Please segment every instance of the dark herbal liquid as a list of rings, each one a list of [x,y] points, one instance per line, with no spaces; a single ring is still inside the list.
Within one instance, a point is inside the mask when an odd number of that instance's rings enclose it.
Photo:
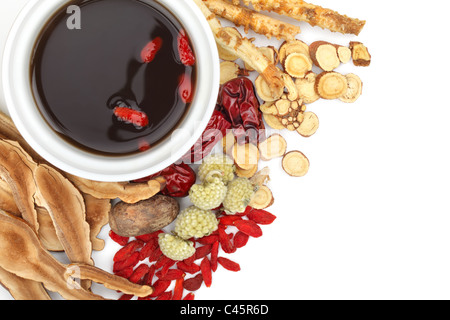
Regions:
[[[187,78],[194,87],[196,76],[195,64],[189,67],[183,64],[178,51],[178,37],[183,28],[179,21],[165,8],[152,0],[85,0],[72,2],[62,8],[46,25],[36,43],[31,68],[31,79],[34,96],[39,110],[52,129],[73,145],[93,153],[114,156],[127,155],[148,149],[165,139],[170,139],[170,135],[184,117],[189,107],[189,103],[182,99],[179,90],[181,77]],[[145,113],[148,117],[148,125],[141,127],[118,118],[113,111],[117,107],[125,107]],[[142,63],[141,52],[148,43],[158,37],[162,40],[161,48],[150,63]],[[72,29],[68,27],[68,20],[72,15],[66,11],[69,5],[77,5],[80,9],[80,29]]]

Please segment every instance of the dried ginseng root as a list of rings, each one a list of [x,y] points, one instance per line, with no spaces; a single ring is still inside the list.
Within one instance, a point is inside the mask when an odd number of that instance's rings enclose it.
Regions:
[[[354,102],[361,96],[363,84],[361,80],[358,75],[352,74],[348,74],[345,76],[348,82],[347,91],[343,96],[339,98],[340,100],[346,103],[352,103]]]
[[[308,158],[304,154],[299,151],[291,151],[284,156],[282,160],[282,166],[284,171],[291,176],[296,177],[303,177],[308,173],[310,165]]]
[[[280,39],[294,39],[296,35],[301,32],[300,27],[293,25],[257,12],[253,10],[221,0],[203,0],[208,8],[215,14],[232,22],[237,26],[243,26],[246,33],[250,29],[257,33],[264,35],[269,39],[273,37]]]
[[[272,159],[282,157],[286,153],[287,147],[287,143],[284,137],[279,134],[273,134],[264,141],[259,143],[258,147],[260,154],[261,160],[268,161]]]
[[[237,63],[229,61],[225,61],[220,64],[220,83],[221,85],[236,78],[240,76],[248,76],[248,72],[245,70],[240,68],[240,67]]]
[[[47,290],[59,293],[64,299],[71,300],[104,300],[104,298],[80,287],[73,278],[80,278],[92,280],[103,284],[108,288],[120,291],[124,293],[140,296],[146,296],[152,293],[152,288],[148,286],[143,286],[134,284],[123,278],[109,274],[104,271],[92,266],[78,265],[79,268],[70,267],[61,263],[43,248],[36,234],[24,220],[10,215],[4,212],[0,212],[0,267],[22,278],[42,283]],[[90,271],[87,275],[85,269]]]
[[[306,137],[310,137],[316,133],[319,127],[319,120],[316,114],[312,112],[305,112],[303,121],[297,129],[297,131],[301,136]]]
[[[324,41],[315,41],[310,46],[310,54],[311,58],[315,65],[325,71],[332,71],[341,65],[341,61],[338,55],[338,51],[335,45]]]
[[[349,46],[352,53],[352,57],[354,65],[357,66],[367,67],[370,66],[371,62],[371,56],[369,52],[367,47],[366,47],[360,42],[350,42]]]
[[[73,175],[67,174],[68,179],[82,192],[99,199],[108,199],[113,200],[118,198],[127,203],[133,204],[150,198],[164,189],[166,181],[160,176],[145,183],[111,182],[103,182],[88,180]]]
[[[266,186],[261,186],[255,193],[254,197],[252,199],[249,204],[249,206],[255,209],[265,209],[271,206],[274,202],[274,198],[272,193],[270,189]]]
[[[348,85],[346,77],[336,72],[323,72],[317,76],[315,84],[315,88],[316,92],[321,98],[329,100],[337,99],[341,97],[346,94]]]

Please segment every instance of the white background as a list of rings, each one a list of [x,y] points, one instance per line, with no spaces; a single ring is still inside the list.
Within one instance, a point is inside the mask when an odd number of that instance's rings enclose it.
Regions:
[[[311,161],[310,173],[304,178],[289,178],[280,168],[280,160],[274,160],[266,164],[272,169],[271,188],[277,201],[270,210],[279,217],[273,225],[263,227],[264,237],[250,240],[248,245],[229,257],[241,264],[242,272],[233,273],[220,269],[214,275],[212,288],[204,287],[195,294],[198,300],[234,299],[450,299],[450,208],[449,201],[450,171],[449,167],[450,109],[448,94],[450,90],[448,54],[448,15],[442,1],[398,1],[317,0],[313,2],[368,22],[359,37],[339,35],[301,23],[302,33],[298,38],[310,43],[316,40],[325,40],[345,45],[352,40],[363,41],[370,50],[373,59],[370,68],[358,68],[350,64],[339,67],[338,72],[358,74],[364,82],[364,95],[354,104],[346,104],[335,101],[318,101],[308,107],[320,117],[321,127],[315,136],[305,140],[296,133],[284,132],[290,150],[301,150]],[[107,241],[107,249],[93,255],[97,266],[110,271],[112,257],[118,247],[109,241],[106,227],[102,235]],[[3,1],[0,5],[1,41],[12,9],[25,1]],[[94,287],[100,293],[113,299],[117,293]],[[256,43],[280,45],[280,41],[268,41],[259,37]],[[7,291],[0,288],[0,299],[12,299]]]

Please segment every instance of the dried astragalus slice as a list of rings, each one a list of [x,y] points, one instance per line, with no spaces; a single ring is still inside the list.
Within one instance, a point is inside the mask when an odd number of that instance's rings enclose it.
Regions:
[[[249,206],[255,209],[265,209],[271,206],[274,202],[274,198],[271,190],[266,186],[261,186],[256,192],[249,204]]]
[[[308,72],[312,70],[312,64],[309,58],[305,54],[301,53],[292,53],[286,57],[284,64],[284,68],[287,73],[291,76],[295,78],[303,78]]]
[[[361,80],[358,75],[352,74],[348,74],[344,77],[346,77],[348,84],[347,88],[347,92],[341,97],[339,99],[344,102],[347,103],[352,103],[358,100],[362,93],[363,84]]]
[[[308,173],[310,164],[308,159],[302,152],[298,151],[291,151],[284,156],[282,160],[282,166],[284,171],[291,176],[296,177],[303,177]]]
[[[299,94],[299,98],[302,99],[303,103],[308,104],[312,103],[320,99],[320,96],[316,93],[315,89],[316,75],[314,72],[311,71],[306,74],[304,78],[300,78],[295,80],[295,83]]]
[[[275,158],[282,157],[286,153],[287,147],[287,143],[284,137],[279,134],[273,134],[264,141],[258,144],[258,148],[260,152],[262,160],[267,161]]]
[[[319,120],[316,114],[312,112],[306,112],[305,111],[303,120],[299,127],[297,128],[297,132],[302,136],[308,138],[306,137],[310,137],[316,133],[319,128]]]
[[[329,100],[337,99],[341,97],[346,94],[347,90],[348,84],[347,78],[341,74],[336,72],[323,72],[317,76],[315,84],[315,89],[317,93],[321,98]]]

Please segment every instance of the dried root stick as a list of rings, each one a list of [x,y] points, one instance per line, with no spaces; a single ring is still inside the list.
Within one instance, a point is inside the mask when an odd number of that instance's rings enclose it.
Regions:
[[[300,27],[281,21],[257,12],[256,11],[221,0],[204,0],[205,3],[210,10],[215,14],[232,22],[237,26],[243,26],[246,33],[250,29],[257,33],[264,35],[269,39],[273,37],[278,39],[293,40],[297,34],[301,32]]]
[[[316,5],[307,3],[301,0],[244,0],[244,4],[248,6],[251,2],[256,11],[265,11],[274,12],[281,15],[290,17],[300,21],[304,21],[313,26],[317,26],[335,32],[339,32],[345,34],[350,34],[359,35],[365,24],[365,21],[348,17],[330,9],[323,8]]]
[[[279,69],[265,56],[258,49],[250,40],[235,33],[226,28],[222,27],[220,22],[208,8],[202,0],[194,0],[206,18],[209,24],[217,43],[229,51],[233,52],[248,65],[262,76],[269,87],[273,100],[277,100],[283,94],[284,88],[284,83],[282,77],[282,71]]]

